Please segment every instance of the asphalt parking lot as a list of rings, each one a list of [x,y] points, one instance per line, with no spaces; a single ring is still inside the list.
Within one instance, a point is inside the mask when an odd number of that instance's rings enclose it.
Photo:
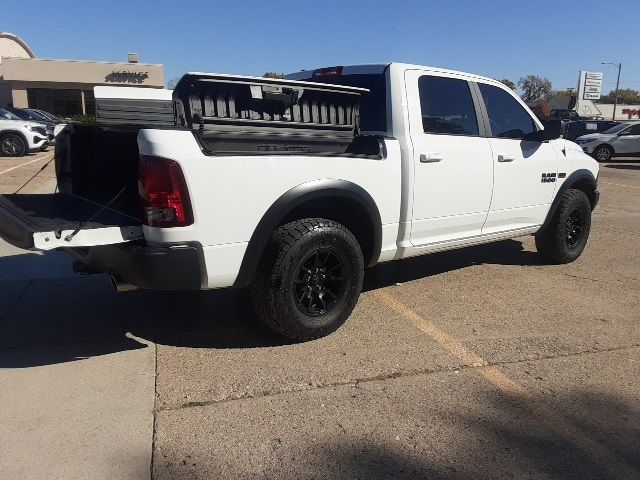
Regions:
[[[116,295],[105,275],[80,276],[70,273],[70,260],[60,251],[39,255],[0,245],[0,478],[152,478],[156,479],[325,478],[481,479],[486,478],[591,479],[640,477],[640,202],[640,159],[626,158],[602,166],[600,177],[601,202],[594,214],[591,237],[584,255],[572,265],[553,266],[542,263],[529,237],[378,266],[366,274],[365,292],[346,326],[324,339],[293,345],[262,327],[252,312],[246,292],[166,293],[139,291]],[[46,153],[20,159],[0,158],[0,193],[15,191],[47,162]],[[53,169],[51,165],[22,191],[36,192],[52,189]]]

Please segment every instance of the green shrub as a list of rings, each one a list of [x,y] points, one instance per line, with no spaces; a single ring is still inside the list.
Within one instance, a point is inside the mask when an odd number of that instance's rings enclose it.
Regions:
[[[71,121],[88,124],[92,124],[96,123],[96,119],[95,115],[80,114],[76,114],[68,117]]]

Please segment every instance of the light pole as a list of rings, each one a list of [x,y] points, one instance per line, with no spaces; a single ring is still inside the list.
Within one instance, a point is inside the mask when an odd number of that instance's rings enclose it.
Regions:
[[[614,106],[612,120],[615,121],[615,118],[618,100],[618,95],[620,76],[622,64],[621,62],[619,63],[601,62],[602,65],[613,65],[617,67],[618,69],[618,73],[615,94]]]

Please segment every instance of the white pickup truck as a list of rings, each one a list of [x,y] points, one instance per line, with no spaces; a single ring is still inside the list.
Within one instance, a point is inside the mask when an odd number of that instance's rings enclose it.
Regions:
[[[281,80],[211,74],[186,74],[175,88],[171,105],[130,104],[127,112],[143,112],[140,118],[93,126],[71,125],[60,135],[55,148],[59,193],[50,195],[7,195],[0,197],[0,236],[23,249],[63,249],[76,259],[75,269],[85,273],[108,272],[119,289],[135,288],[199,290],[249,286],[255,310],[265,323],[287,337],[299,340],[313,339],[334,331],[348,318],[361,292],[365,267],[418,255],[533,234],[540,253],[552,263],[573,262],[583,251],[590,231],[591,213],[598,201],[598,164],[574,143],[560,139],[560,122],[544,126],[514,93],[496,80],[437,68],[394,63],[379,65],[330,67],[296,73]],[[100,108],[117,110],[119,105],[109,104]],[[162,125],[153,124],[156,110]]]

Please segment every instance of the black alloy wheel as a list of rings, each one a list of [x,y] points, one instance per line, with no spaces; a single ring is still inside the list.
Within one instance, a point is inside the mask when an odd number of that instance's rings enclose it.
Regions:
[[[288,338],[299,341],[311,340],[325,336],[339,328],[347,319],[355,306],[361,291],[364,275],[364,260],[361,247],[355,236],[343,225],[331,220],[320,218],[304,218],[279,226],[273,233],[265,249],[250,287],[250,293],[253,306],[260,319],[270,328]]]
[[[561,264],[573,262],[581,255],[587,243],[590,231],[592,207],[587,194],[583,191],[575,189],[567,189],[561,196],[557,207],[542,229],[535,236],[535,241],[538,252],[552,263]]]
[[[293,293],[296,306],[303,314],[313,317],[323,315],[331,311],[341,300],[346,290],[346,278],[347,272],[346,259],[339,251],[331,247],[320,247],[309,253],[300,263],[294,283]]]
[[[576,208],[568,216],[566,227],[566,244],[569,249],[575,249],[582,241],[585,230],[585,216],[582,209]]]

